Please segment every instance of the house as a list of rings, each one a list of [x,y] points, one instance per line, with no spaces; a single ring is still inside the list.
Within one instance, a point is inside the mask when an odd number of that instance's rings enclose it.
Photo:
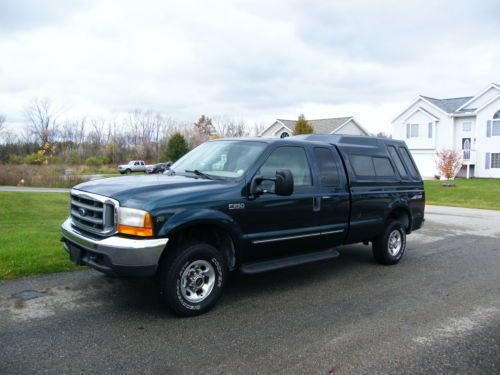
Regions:
[[[393,131],[393,138],[405,140],[423,177],[432,177],[439,174],[436,166],[437,152],[446,149],[453,149],[461,151],[463,164],[459,176],[465,176],[469,172],[470,176],[481,177],[500,178],[500,85],[492,83],[478,94],[474,96],[440,99],[424,96],[419,96],[401,113],[392,121]]]
[[[323,119],[307,120],[309,124],[313,127],[315,133],[326,134],[339,134],[362,135],[370,135],[352,116],[350,117],[331,118]],[[258,134],[258,136],[267,137],[277,137],[284,138],[292,135],[297,120],[293,120],[277,119],[269,126]]]

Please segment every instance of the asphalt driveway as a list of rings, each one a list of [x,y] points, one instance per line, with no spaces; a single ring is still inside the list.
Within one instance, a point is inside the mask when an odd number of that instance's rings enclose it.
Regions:
[[[399,265],[388,267],[374,264],[369,246],[358,245],[341,248],[341,257],[328,262],[253,276],[233,276],[224,296],[214,310],[200,317],[180,319],[170,315],[160,304],[153,285],[150,281],[111,279],[92,271],[65,273],[0,283],[0,374],[43,373],[173,374],[178,373],[288,373],[348,374],[357,373],[455,373],[500,374],[500,212],[430,206],[427,210],[425,228],[409,236],[407,253]]]

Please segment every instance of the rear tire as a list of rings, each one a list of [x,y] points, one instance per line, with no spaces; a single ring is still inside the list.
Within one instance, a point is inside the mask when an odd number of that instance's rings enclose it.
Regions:
[[[202,314],[210,310],[216,303],[222,294],[227,276],[227,268],[222,254],[213,246],[203,243],[190,243],[165,251],[171,251],[163,259],[160,265],[159,278],[161,296],[166,305],[171,311],[180,316],[193,316]]]
[[[372,241],[372,249],[375,260],[380,264],[391,265],[398,263],[404,254],[406,247],[406,231],[400,221],[396,220],[389,221],[383,234]]]

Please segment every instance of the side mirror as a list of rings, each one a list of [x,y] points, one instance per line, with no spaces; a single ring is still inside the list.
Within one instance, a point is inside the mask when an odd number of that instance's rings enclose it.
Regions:
[[[286,169],[278,170],[276,172],[275,178],[271,179],[264,178],[260,175],[256,175],[253,179],[251,183],[250,190],[250,195],[255,196],[261,195],[265,193],[272,193],[272,192],[262,189],[260,185],[261,185],[262,181],[273,181],[275,184],[274,194],[282,196],[289,196],[293,194],[294,186],[293,176],[290,170]]]
[[[293,194],[294,188],[294,183],[293,176],[290,170],[286,169],[276,170],[275,187],[275,194],[282,196],[289,196]]]

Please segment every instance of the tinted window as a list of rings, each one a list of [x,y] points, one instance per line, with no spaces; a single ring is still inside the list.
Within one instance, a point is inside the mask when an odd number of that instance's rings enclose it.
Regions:
[[[292,147],[284,146],[286,147],[281,147],[273,151],[273,152],[262,166],[259,173],[265,178],[274,178],[277,170],[280,169],[289,169],[293,176],[294,182],[294,186],[298,187],[301,186],[308,186],[312,185],[311,174],[305,151],[302,147]],[[266,189],[271,189],[274,185],[272,182],[264,181],[263,186]]]
[[[376,176],[375,171],[371,156],[355,155],[351,155],[351,164],[353,168],[356,175],[361,176]]]
[[[411,176],[415,178],[419,178],[418,172],[417,171],[406,148],[400,147],[399,149],[402,155],[404,162],[408,168]]]
[[[338,172],[336,163],[331,150],[324,148],[315,148],[314,152],[318,165],[320,173],[320,186],[329,187],[333,187],[338,186]]]
[[[375,170],[376,176],[383,177],[390,177],[395,175],[394,170],[388,158],[380,157],[373,157],[373,162]]]
[[[391,157],[394,162],[399,173],[401,177],[405,178],[408,177],[407,173],[404,167],[403,163],[396,150],[394,146],[388,146],[388,150]]]

